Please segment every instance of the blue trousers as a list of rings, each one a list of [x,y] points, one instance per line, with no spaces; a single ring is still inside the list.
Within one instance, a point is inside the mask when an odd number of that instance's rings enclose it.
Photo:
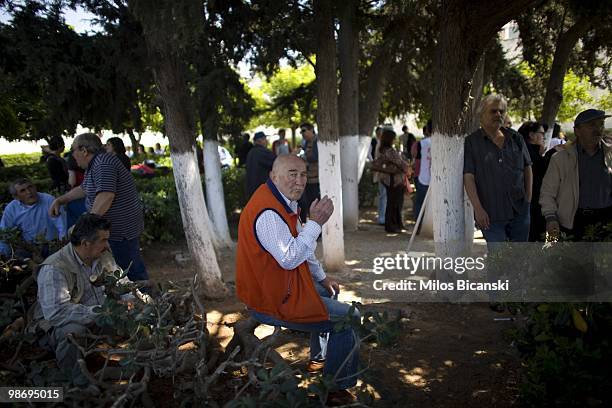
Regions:
[[[508,241],[513,242],[524,242],[528,241],[530,226],[530,204],[526,202],[520,212],[515,214],[514,218],[508,221],[492,222],[488,229],[483,229],[482,232],[487,243],[487,247],[490,252],[494,251],[499,244],[499,243]]]
[[[295,323],[281,320],[265,314],[250,310],[251,316],[263,324],[274,326],[280,326],[295,330],[311,333],[310,344],[310,359],[315,360],[325,360],[324,374],[334,375],[340,370],[337,378],[337,385],[341,390],[355,386],[359,367],[359,349],[351,354],[357,340],[357,336],[353,329],[347,329],[337,332],[333,330],[336,321],[344,317],[348,313],[350,305],[343,303],[331,298],[329,292],[316,281],[315,286],[330,315],[330,320],[310,323]],[[340,367],[348,356],[348,360],[341,370]],[[359,317],[359,312],[355,309],[355,317]]]
[[[69,202],[66,206],[66,217],[67,229],[73,226],[81,215],[87,211],[85,204],[85,199],[84,198],[76,200]]]
[[[139,237],[128,240],[126,239],[120,241],[114,240],[109,240],[109,245],[116,263],[124,270],[128,269],[128,278],[133,281],[144,280],[148,280],[148,274],[140,253]]]

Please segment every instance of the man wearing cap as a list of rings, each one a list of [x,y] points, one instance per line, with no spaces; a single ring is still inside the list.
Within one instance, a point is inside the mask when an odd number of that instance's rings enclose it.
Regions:
[[[571,236],[574,241],[583,240],[587,226],[600,223],[605,224],[612,222],[612,142],[604,140],[604,119],[610,116],[601,110],[589,109],[580,113],[574,121],[575,143],[567,143],[565,148],[552,156],[548,169],[542,183],[540,198],[542,213],[546,220],[547,233],[555,237],[560,230]]]
[[[247,199],[249,199],[258,187],[262,184],[266,182],[269,176],[275,157],[274,153],[267,148],[267,137],[264,132],[255,132],[253,140],[254,141],[254,145],[247,154],[246,167],[246,189]]]

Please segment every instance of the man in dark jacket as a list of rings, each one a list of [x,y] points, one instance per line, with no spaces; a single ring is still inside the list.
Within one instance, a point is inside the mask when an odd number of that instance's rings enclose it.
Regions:
[[[258,187],[262,184],[266,182],[269,176],[275,157],[272,151],[267,148],[267,137],[264,132],[256,132],[253,139],[254,141],[254,145],[247,155],[246,166],[246,189],[247,199],[249,199]]]

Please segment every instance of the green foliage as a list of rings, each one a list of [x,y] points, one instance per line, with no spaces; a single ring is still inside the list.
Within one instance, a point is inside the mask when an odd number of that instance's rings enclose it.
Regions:
[[[372,173],[369,167],[370,166],[366,166],[358,186],[359,202],[360,207],[370,207],[376,205],[376,200],[378,193],[378,184],[373,181]]]
[[[143,241],[173,242],[183,237],[183,232],[181,216],[175,184],[173,176],[163,176],[146,179],[135,179],[140,198],[143,204],[145,223],[145,230],[142,237]]]
[[[267,80],[262,80],[261,86],[257,88],[251,88],[251,92],[256,101],[256,107],[260,114],[249,124],[249,129],[262,125],[283,128],[297,128],[302,122],[314,122],[314,116],[316,109],[315,76],[313,67],[309,64],[304,63],[296,68],[290,66],[286,66],[279,69]]]
[[[560,122],[573,121],[577,114],[590,107],[594,106],[594,99],[591,95],[595,88],[588,82],[587,78],[577,76],[572,70],[569,70],[564,78],[563,91],[563,99],[557,117]]]
[[[15,154],[1,155],[2,160],[5,166],[7,167],[21,165],[39,164],[41,155],[40,153],[22,153],[20,154]]]
[[[336,322],[333,330],[338,331],[343,330],[351,327],[355,329],[362,342],[368,340],[375,341],[380,347],[387,347],[393,345],[398,340],[402,330],[401,313],[397,313],[395,316],[391,316],[388,311],[379,312],[373,311],[368,311],[364,313],[361,319],[357,319],[354,315],[355,309],[359,309],[361,304],[357,302],[353,302],[344,318]]]
[[[0,179],[7,181],[7,184],[14,180],[19,178],[38,179],[45,179],[49,177],[48,171],[46,165],[43,163],[36,162],[38,163],[27,164],[25,165],[12,165],[14,166],[0,168]]]
[[[541,82],[541,73],[531,67],[526,62],[521,62],[517,67],[517,75],[521,76],[525,88],[533,91],[517,94],[509,93],[515,97],[510,99],[510,109],[513,115],[518,116],[523,119],[538,117],[543,103],[545,91],[545,84]],[[576,115],[581,111],[598,105],[598,102],[593,98],[592,94],[595,90],[586,77],[580,77],[573,70],[568,70],[564,78],[563,89],[563,98],[557,114],[557,121],[562,122],[573,121]],[[602,104],[605,102],[606,95],[610,95],[609,91],[601,98]]]
[[[608,112],[612,110],[612,91],[607,91],[609,92],[606,92],[601,96],[597,102],[598,109],[600,109],[604,110]]]
[[[545,304],[527,304],[521,306],[528,318],[526,326],[515,334],[516,344],[523,357],[525,369],[524,381],[520,390],[521,401],[524,405],[541,407],[558,406],[609,406],[612,402],[608,389],[612,379],[608,361],[612,361],[612,347],[610,340],[612,333],[612,303],[584,304],[556,303]]]
[[[247,201],[245,187],[246,180],[245,182],[246,171],[244,168],[232,167],[222,172],[222,180],[224,191],[225,203],[228,220],[236,216],[237,212],[245,206]]]

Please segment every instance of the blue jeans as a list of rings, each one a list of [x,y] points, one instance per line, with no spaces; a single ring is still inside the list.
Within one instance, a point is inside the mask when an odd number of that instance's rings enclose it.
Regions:
[[[414,208],[414,217],[416,221],[423,205],[426,194],[428,190],[429,186],[420,183],[417,176],[415,181],[416,193]]]
[[[116,263],[124,270],[128,269],[128,278],[133,281],[144,280],[149,280],[148,274],[140,253],[139,237],[128,240],[126,239],[120,241],[114,240],[109,240],[109,245]]]
[[[378,224],[383,225],[385,224],[385,218],[387,202],[387,194],[386,189],[383,183],[379,181],[378,184]]]
[[[526,242],[529,236],[530,222],[530,207],[529,203],[523,203],[520,213],[515,214],[514,218],[508,221],[492,222],[488,229],[483,229],[482,232],[487,244],[489,252],[494,251],[498,243],[509,241],[512,242]]]
[[[330,316],[330,320],[310,323],[296,323],[280,320],[271,316],[249,309],[251,316],[263,324],[274,326],[280,326],[295,330],[311,333],[310,344],[310,359],[315,360],[325,360],[324,374],[334,375],[340,369],[337,380],[337,384],[340,389],[346,389],[356,385],[359,362],[359,349],[350,354],[356,344],[357,336],[352,328],[337,332],[333,330],[336,321],[344,317],[348,313],[350,305],[343,303],[331,298],[329,292],[316,281],[315,286]],[[359,317],[359,312],[355,309],[354,317]],[[341,368],[340,367],[348,357],[347,363]]]

